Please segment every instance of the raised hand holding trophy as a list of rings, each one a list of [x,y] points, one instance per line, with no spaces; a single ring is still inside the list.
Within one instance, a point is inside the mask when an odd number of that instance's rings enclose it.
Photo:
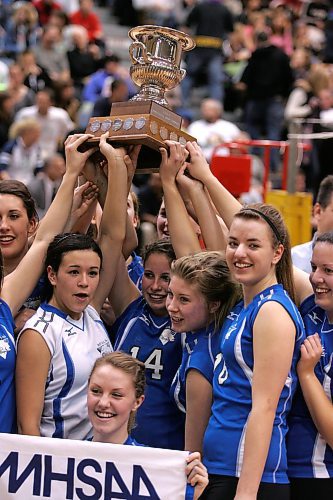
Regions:
[[[164,141],[169,140],[176,141],[183,145],[188,141],[195,141],[193,137],[181,130],[182,118],[168,108],[168,104],[165,98],[165,92],[177,86],[184,77],[186,73],[184,69],[180,69],[181,53],[192,49],[195,45],[193,39],[185,33],[166,27],[147,25],[133,28],[129,32],[129,36],[133,41],[129,48],[132,64],[130,68],[130,75],[132,79],[140,88],[140,92],[127,102],[113,103],[110,117],[91,117],[85,132],[95,136],[85,143],[85,147],[95,147],[99,141],[99,137],[109,130],[109,141],[114,147],[138,144],[142,145],[136,170],[139,174],[157,171],[161,160],[160,147],[166,147]]]

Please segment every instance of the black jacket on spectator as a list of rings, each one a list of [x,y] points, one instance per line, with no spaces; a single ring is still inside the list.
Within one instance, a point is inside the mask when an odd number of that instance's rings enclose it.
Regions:
[[[289,95],[293,82],[293,76],[289,61],[289,57],[279,48],[269,44],[268,46],[260,47],[255,50],[250,58],[242,76],[241,81],[247,85],[247,98],[251,100],[258,100],[270,97],[278,96],[285,97]]]

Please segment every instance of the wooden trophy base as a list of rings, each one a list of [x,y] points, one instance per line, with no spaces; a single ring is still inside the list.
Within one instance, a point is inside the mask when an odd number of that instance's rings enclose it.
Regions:
[[[91,117],[85,133],[93,134],[94,137],[85,142],[81,150],[94,147],[98,144],[100,136],[107,131],[109,131],[109,141],[114,147],[137,144],[143,145],[139,155],[136,173],[145,173],[158,172],[161,159],[159,148],[166,147],[164,140],[169,140],[176,141],[185,146],[187,141],[195,141],[196,139],[185,132],[181,130],[182,118],[177,114],[161,105],[151,101],[128,101],[130,102],[113,103],[110,116],[108,117]]]

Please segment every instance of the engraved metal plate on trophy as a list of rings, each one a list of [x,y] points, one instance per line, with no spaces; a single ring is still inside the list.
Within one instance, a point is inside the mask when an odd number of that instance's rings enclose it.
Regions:
[[[129,36],[133,41],[129,48],[132,64],[130,68],[130,75],[135,84],[140,87],[139,92],[128,102],[113,103],[110,117],[91,117],[85,132],[95,136],[85,143],[84,147],[95,147],[100,136],[108,130],[109,134],[109,142],[114,146],[137,144],[142,144],[136,171],[140,173],[157,171],[161,160],[159,148],[165,146],[165,140],[177,141],[184,146],[187,141],[197,140],[181,129],[182,118],[170,109],[165,98],[165,92],[177,86],[187,73],[180,67],[182,50],[187,51],[195,47],[195,43],[191,37],[184,33],[167,27],[147,25],[133,28],[129,32]]]

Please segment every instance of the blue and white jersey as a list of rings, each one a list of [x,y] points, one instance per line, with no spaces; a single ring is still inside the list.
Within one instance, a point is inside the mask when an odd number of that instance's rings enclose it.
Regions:
[[[214,323],[207,328],[203,328],[195,332],[187,332],[185,338],[185,344],[183,349],[183,353],[181,365],[178,370],[172,383],[170,394],[174,399],[178,407],[182,412],[186,413],[186,379],[188,372],[192,369],[196,370],[207,379],[210,384],[213,385],[213,377],[215,357],[219,351],[220,345],[220,336],[219,332],[214,332]]]
[[[269,301],[275,301],[281,304],[291,317],[296,329],[295,345],[291,368],[280,396],[273,425],[271,441],[262,478],[262,482],[277,483],[288,483],[285,438],[287,431],[286,419],[291,406],[292,397],[296,387],[296,365],[301,344],[304,338],[304,327],[301,316],[285,290],[279,284],[268,288],[257,295],[247,307],[243,306],[239,314],[235,314],[235,320],[227,323],[222,329],[221,351],[216,358],[214,372],[212,414],[204,438],[204,462],[210,474],[227,475],[235,477],[240,476],[243,461],[245,437],[247,424],[252,405],[252,383],[254,362],[253,351],[253,325],[261,306]]]
[[[112,346],[100,317],[92,306],[88,306],[84,311],[79,320],[75,320],[62,311],[49,304],[43,303],[38,309],[35,315],[27,321],[20,335],[27,329],[32,329],[39,333],[47,344],[51,357],[45,389],[45,397],[40,426],[41,436],[46,437],[77,439],[83,440],[92,435],[92,427],[88,418],[87,403],[87,393],[88,379],[95,361],[103,355],[112,351]]]
[[[144,272],[143,261],[142,263],[142,258],[139,256],[134,252],[132,252],[131,255],[132,259],[131,263],[127,266],[128,274],[131,280],[137,287],[141,292],[142,286],[142,277]]]
[[[333,478],[333,451],[316,429],[302,394],[300,385],[298,385],[289,417],[289,431],[287,437],[288,467],[288,475],[293,478]],[[333,324],[330,324],[325,311],[315,304],[314,294],[301,303],[300,310],[305,325],[306,337],[318,333],[323,347],[323,354],[314,371],[324,390],[329,400],[333,401]]]
[[[14,377],[15,373],[15,364],[16,356],[14,336],[14,323],[12,315],[8,305],[0,298],[0,433],[9,433],[16,432],[16,414],[15,391]]]
[[[145,363],[146,369],[146,379],[147,385],[145,393],[145,400],[138,410],[137,415],[137,425],[132,432],[135,439],[143,444],[154,447],[174,449],[183,449],[184,443],[184,415],[177,407],[169,394],[172,381],[181,363],[182,351],[182,335],[171,331],[169,317],[158,317],[153,314],[143,297],[139,297],[129,305],[112,327],[116,335],[115,349],[131,354],[134,357]]]

